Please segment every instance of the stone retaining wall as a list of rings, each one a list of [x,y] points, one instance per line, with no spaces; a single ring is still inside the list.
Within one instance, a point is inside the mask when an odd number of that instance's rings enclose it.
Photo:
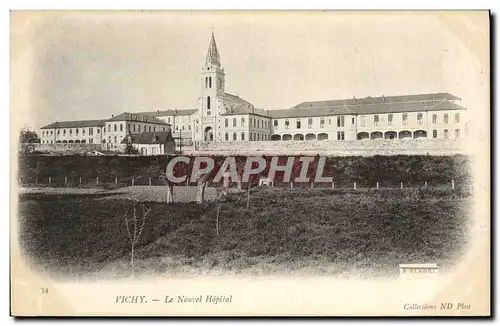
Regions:
[[[183,148],[183,153],[197,155],[215,154],[240,155],[253,155],[257,154],[276,155],[284,154],[289,155],[307,155],[316,154],[342,156],[396,155],[400,154],[411,155],[447,155],[466,154],[465,147],[463,143],[459,140],[426,139],[408,140],[383,140],[352,141],[335,141],[331,140],[317,141],[261,141],[249,142],[198,142],[195,146]]]

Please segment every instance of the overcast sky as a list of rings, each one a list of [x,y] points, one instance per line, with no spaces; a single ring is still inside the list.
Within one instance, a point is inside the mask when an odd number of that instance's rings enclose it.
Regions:
[[[487,106],[488,91],[488,38],[487,21],[473,14],[469,17],[437,16],[428,14],[394,13],[377,14],[373,13],[235,12],[176,12],[112,13],[108,12],[43,16],[37,20],[27,21],[15,36],[28,40],[23,49],[12,54],[18,67],[27,67],[21,76],[14,77],[27,90],[26,99],[17,98],[14,106],[27,124],[37,128],[53,121],[109,118],[112,114],[173,108],[196,108],[201,89],[200,71],[205,59],[212,30],[214,30],[222,64],[226,71],[226,91],[240,96],[261,109],[286,109],[304,101],[435,92],[448,92],[463,98],[464,106]]]

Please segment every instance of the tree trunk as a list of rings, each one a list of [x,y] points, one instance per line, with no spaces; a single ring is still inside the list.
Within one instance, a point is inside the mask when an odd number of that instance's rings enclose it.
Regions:
[[[131,274],[133,278],[134,276],[134,246],[132,243],[131,250]]]
[[[200,181],[199,181],[197,189],[197,203],[203,203],[204,201],[204,196],[206,184],[206,181],[202,180]]]
[[[174,202],[173,191],[173,184],[169,183],[166,184],[167,190],[167,195],[166,202],[168,203],[172,203]]]

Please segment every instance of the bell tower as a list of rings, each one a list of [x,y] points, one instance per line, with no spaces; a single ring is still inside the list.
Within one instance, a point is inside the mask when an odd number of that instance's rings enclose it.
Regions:
[[[201,75],[202,89],[202,116],[215,116],[219,114],[220,108],[217,107],[218,103],[218,97],[224,93],[225,81],[225,72],[221,65],[218,51],[215,39],[214,33],[212,33],[210,42],[204,66],[203,66]]]

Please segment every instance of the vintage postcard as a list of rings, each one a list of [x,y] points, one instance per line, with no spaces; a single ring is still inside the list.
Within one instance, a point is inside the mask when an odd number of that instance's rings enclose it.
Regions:
[[[11,27],[11,314],[15,316],[490,316],[490,13],[486,11],[11,11]]]

